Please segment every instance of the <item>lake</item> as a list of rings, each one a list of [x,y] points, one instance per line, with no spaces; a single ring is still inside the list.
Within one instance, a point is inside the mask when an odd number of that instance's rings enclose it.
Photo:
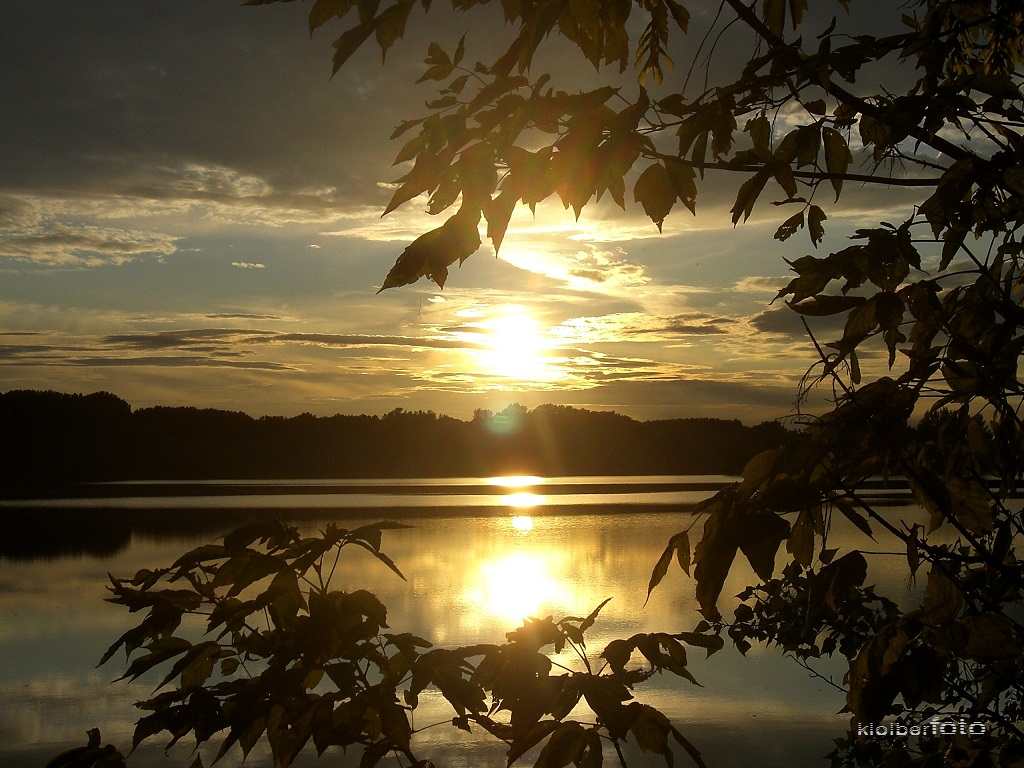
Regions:
[[[127,577],[141,568],[171,564],[183,551],[210,540],[245,516],[283,512],[310,533],[332,517],[346,527],[385,518],[408,521],[410,528],[385,532],[383,547],[407,577],[404,582],[367,555],[343,560],[336,577],[339,589],[370,589],[385,603],[392,632],[411,631],[441,646],[498,643],[527,616],[585,615],[606,598],[612,598],[588,636],[588,649],[595,658],[608,641],[640,632],[692,630],[698,619],[691,580],[675,568],[645,605],[646,584],[668,538],[691,521],[684,506],[706,497],[729,477],[633,477],[629,478],[496,478],[484,479],[96,484],[71,497],[0,502],[6,535],[0,559],[0,764],[13,768],[39,766],[63,748],[83,744],[85,730],[98,725],[106,742],[127,748],[138,712],[131,704],[149,695],[156,680],[111,683],[123,670],[123,653],[98,670],[95,665],[108,645],[139,618],[103,601],[108,572]],[[842,693],[773,650],[754,648],[744,658],[729,646],[707,660],[697,648],[690,653],[690,669],[703,688],[672,677],[657,677],[636,689],[636,699],[660,708],[702,752],[709,767],[828,765],[821,759],[848,724]],[[505,764],[502,745],[443,726],[419,734],[420,751],[439,765],[463,768]],[[141,768],[191,764],[190,746],[178,747],[165,757],[156,738],[128,761]],[[873,579],[900,593],[898,557],[883,554],[871,559]],[[439,696],[424,696],[415,724],[449,721],[452,715]],[[739,561],[722,595],[735,595],[752,575]],[[845,665],[828,661],[817,669],[840,684]],[[269,766],[269,750],[256,749],[245,765]],[[832,546],[855,533],[836,526]],[[238,765],[240,755],[231,752],[220,764]],[[677,765],[693,764],[677,749]],[[665,765],[661,758],[629,765]],[[304,764],[317,764],[313,750]],[[605,765],[618,764],[609,751]],[[339,764],[327,755],[320,764]]]

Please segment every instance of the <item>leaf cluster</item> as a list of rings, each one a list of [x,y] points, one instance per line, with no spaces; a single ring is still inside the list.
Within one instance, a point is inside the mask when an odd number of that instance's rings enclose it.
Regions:
[[[779,225],[775,238],[785,240],[805,227],[814,246],[823,240],[826,211],[814,196],[825,182],[838,202],[846,181],[933,189],[921,211],[954,250],[968,232],[1020,196],[1023,175],[1015,166],[1020,153],[1021,97],[1021,10],[1012,2],[934,0],[912,3],[895,33],[882,36],[844,31],[835,17],[825,29],[811,27],[807,0],[767,0],[752,7],[738,0],[724,0],[715,21],[698,46],[682,46],[690,31],[690,11],[678,0],[549,0],[539,3],[502,0],[503,17],[517,30],[508,48],[491,60],[467,66],[465,35],[452,53],[431,42],[420,82],[442,83],[438,98],[427,102],[429,115],[401,123],[391,139],[418,128],[397,153],[396,164],[413,163],[400,179],[384,214],[425,194],[428,213],[439,214],[460,200],[459,212],[405,249],[381,288],[406,285],[424,276],[443,286],[450,264],[463,261],[481,246],[472,230],[485,218],[487,235],[497,252],[518,203],[531,207],[554,195],[579,218],[584,206],[608,193],[624,209],[627,174],[637,168],[632,195],[659,229],[677,201],[696,212],[697,178],[711,170],[743,175],[731,212],[733,224],[748,219],[770,183],[778,192],[773,204],[797,209]],[[334,72],[373,36],[383,56],[402,35],[416,2],[401,0],[382,8],[378,0],[315,0],[308,15],[311,32],[336,19],[358,19],[335,43]],[[551,33],[561,36],[598,70],[612,65],[622,72],[632,58],[639,75],[634,95],[609,85],[574,95],[554,88],[549,74],[529,77],[536,53]],[[689,77],[702,66],[710,72],[719,50],[707,40],[720,38],[732,26],[749,33],[753,51],[737,77],[688,93]],[[851,90],[861,71],[883,61],[890,67],[913,68],[918,76],[906,92]],[[684,86],[664,76],[674,65],[668,49],[683,49],[691,60]],[[961,204],[974,181],[983,177],[986,203],[970,218]],[[873,167],[870,173],[854,172],[854,146]],[[911,167],[909,176],[880,172],[883,165]],[[482,2],[453,2],[453,10],[467,12]],[[657,98],[648,93],[649,80],[662,92]],[[248,0],[251,6],[291,0]],[[954,212],[956,223],[950,230],[943,221]],[[848,12],[846,0],[836,0],[838,11]],[[643,28],[634,43],[628,30]]]
[[[673,763],[672,743],[682,747],[698,767],[704,765],[699,752],[658,710],[634,700],[632,688],[657,673],[670,673],[697,684],[687,668],[686,644],[703,648],[710,654],[723,646],[722,638],[708,632],[642,634],[610,643],[595,659],[588,654],[585,638],[608,599],[585,617],[529,619],[502,643],[438,649],[421,636],[388,630],[386,607],[370,592],[334,590],[331,583],[340,558],[363,549],[400,577],[399,568],[380,550],[382,531],[401,525],[385,522],[346,531],[331,524],[317,535],[305,536],[277,519],[244,525],[217,542],[192,549],[167,568],[142,570],[130,579],[111,578],[109,601],[144,617],[110,646],[100,663],[106,663],[123,648],[127,664],[122,680],[157,675],[153,696],[136,704],[146,714],[137,722],[131,748],[152,737],[167,734],[167,749],[191,734],[197,747],[220,740],[214,764],[237,745],[245,757],[263,740],[269,744],[276,768],[287,768],[310,742],[320,756],[333,747],[360,749],[360,768],[371,768],[391,754],[402,764],[424,768],[431,763],[416,754],[415,734],[427,726],[414,727],[414,712],[425,689],[437,690],[452,708],[451,726],[467,731],[475,727],[507,744],[508,766],[538,747],[537,766],[594,768],[603,765],[605,744],[620,752],[627,739]],[[91,766],[87,759],[124,760],[112,747],[101,750],[90,740],[90,746],[61,756],[52,768]],[[578,662],[570,668],[553,660],[569,650]],[[198,751],[193,766],[204,764]]]

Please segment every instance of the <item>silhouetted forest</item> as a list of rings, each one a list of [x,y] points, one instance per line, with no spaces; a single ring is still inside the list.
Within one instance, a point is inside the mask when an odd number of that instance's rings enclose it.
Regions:
[[[243,413],[187,407],[133,408],[112,393],[76,394],[20,390],[0,394],[0,480],[6,485],[57,485],[79,481],[205,479],[458,477],[512,474],[560,475],[737,474],[750,457],[793,436],[774,421],[750,427],[736,421],[701,418],[641,422],[619,414],[548,405],[531,410],[512,405],[500,412],[478,411],[469,422],[429,412],[396,410],[385,415],[266,417],[254,418]]]

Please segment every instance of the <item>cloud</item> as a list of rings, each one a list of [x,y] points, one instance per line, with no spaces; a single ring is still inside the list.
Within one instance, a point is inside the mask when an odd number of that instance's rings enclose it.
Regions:
[[[126,229],[60,221],[44,216],[26,203],[8,213],[9,226],[0,233],[0,258],[50,267],[89,267],[123,264],[144,256],[162,258],[175,254],[177,238],[163,233],[133,229]]]
[[[737,281],[733,286],[732,290],[746,293],[765,292],[776,293],[787,286],[791,278],[785,277],[751,276]]]
[[[748,323],[757,332],[796,338],[807,338],[807,332],[804,323],[805,319],[815,335],[826,334],[829,341],[836,335],[841,336],[846,322],[846,314],[832,316],[810,317],[803,316],[786,305],[767,309],[749,318]]]
[[[712,315],[701,312],[690,312],[667,316],[660,316],[637,312],[608,314],[603,316],[573,318],[562,323],[556,332],[565,338],[584,343],[633,341],[651,342],[668,341],[679,337],[717,335],[728,334],[737,323],[734,318]]]
[[[474,346],[463,341],[441,338],[397,336],[382,336],[365,334],[289,333],[258,329],[206,328],[107,335],[102,338],[102,345],[146,351],[179,348],[183,349],[201,347],[205,350],[218,349],[224,351],[237,346],[283,344],[294,344],[332,348],[402,347],[410,350],[421,349],[463,349]]]
[[[231,266],[242,269],[265,269],[267,265],[260,263],[246,262],[232,261]]]

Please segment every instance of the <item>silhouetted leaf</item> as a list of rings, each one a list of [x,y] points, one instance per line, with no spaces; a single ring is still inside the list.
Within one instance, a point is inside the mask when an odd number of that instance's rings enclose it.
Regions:
[[[665,218],[671,210],[677,197],[675,188],[668,172],[664,166],[659,163],[653,163],[639,177],[634,187],[634,201],[642,204],[645,212],[658,227],[660,233]]]
[[[831,176],[830,180],[838,202],[843,184],[843,176],[847,171],[849,164],[853,159],[853,155],[849,150],[846,140],[837,130],[825,126],[822,131],[822,135],[824,146],[826,169]]]
[[[828,218],[822,209],[815,205],[810,205],[808,213],[808,227],[811,240],[815,246],[820,243],[824,236],[824,229],[821,223]]]
[[[746,514],[735,521],[737,528],[736,535],[741,549],[757,575],[764,580],[771,579],[774,568],[775,556],[780,544],[790,535],[790,525],[782,518],[769,512]]]
[[[801,209],[800,211],[789,218],[779,227],[774,236],[776,240],[785,241],[790,237],[799,229],[803,228],[804,224],[804,211]]]
[[[448,272],[447,268],[456,261],[461,262],[477,251],[481,243],[477,226],[480,213],[462,209],[441,227],[422,235],[406,248],[395,263],[378,292],[394,287],[411,284],[424,275],[443,288]]]
[[[738,548],[735,531],[730,525],[729,516],[731,508],[726,502],[723,505],[711,511],[705,523],[703,534],[695,549],[696,564],[694,574],[696,581],[696,597],[702,613],[709,619],[717,619],[721,615],[717,607],[717,601],[730,570]]]
[[[859,512],[844,498],[838,497],[833,499],[834,506],[851,522],[863,533],[873,539],[874,537],[871,528],[867,519]]]
[[[771,174],[766,171],[760,171],[741,185],[731,211],[733,225],[737,224],[742,216],[744,222],[750,215],[755,203]]]

